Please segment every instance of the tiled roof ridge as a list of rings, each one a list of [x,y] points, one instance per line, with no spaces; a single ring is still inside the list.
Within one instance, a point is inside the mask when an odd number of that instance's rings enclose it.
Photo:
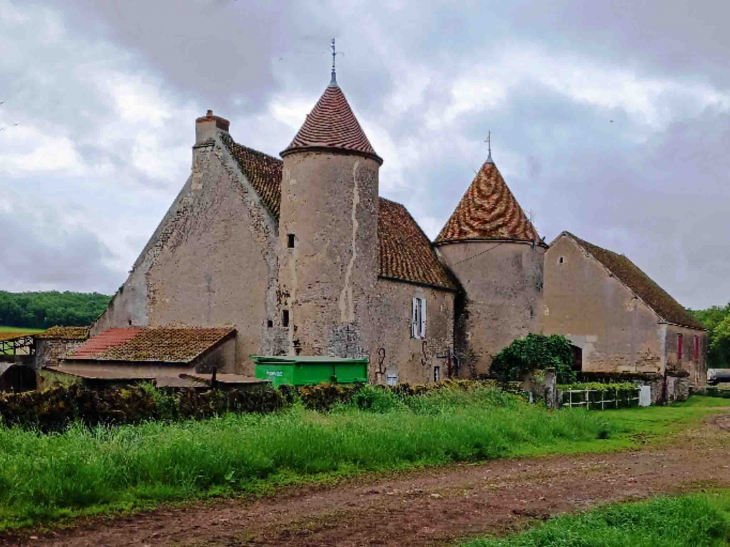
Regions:
[[[482,166],[436,239],[435,243],[465,240],[480,240],[499,239],[521,241],[534,241],[540,239],[536,230],[527,217],[493,161],[487,160]]]
[[[382,164],[382,160],[376,153],[359,123],[340,87],[329,85],[311,111],[307,116],[302,126],[288,147],[281,152],[282,156],[294,152],[315,149],[327,149],[358,153],[371,157]]]
[[[704,326],[687,311],[683,306],[626,256],[596,245],[578,237],[568,231],[562,232],[571,238],[626,286],[664,321],[691,328],[705,330]]]

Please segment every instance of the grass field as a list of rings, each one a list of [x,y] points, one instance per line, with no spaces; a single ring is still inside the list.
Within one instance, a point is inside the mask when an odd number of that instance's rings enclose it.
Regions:
[[[43,329],[30,329],[14,327],[0,326],[0,341],[9,339],[14,338],[21,335],[28,334],[32,334],[42,332]],[[0,354],[5,353],[1,348],[0,350]]]
[[[730,491],[724,490],[701,494],[658,498],[647,502],[616,504],[577,515],[562,516],[522,533],[516,534],[504,539],[477,539],[465,543],[463,547],[630,547],[654,546],[671,547],[726,547],[730,545]]]
[[[153,506],[161,502],[240,493],[263,493],[283,485],[335,480],[364,473],[515,456],[534,456],[544,454],[608,451],[635,446],[637,433],[645,439],[660,438],[693,423],[727,401],[696,397],[687,403],[673,406],[599,412],[579,409],[549,411],[493,389],[479,388],[468,391],[447,391],[401,400],[389,392],[365,388],[352,404],[325,414],[296,408],[269,415],[230,415],[207,421],[88,429],[78,424],[59,434],[45,434],[14,428],[0,428],[0,528],[17,527],[86,514]]]

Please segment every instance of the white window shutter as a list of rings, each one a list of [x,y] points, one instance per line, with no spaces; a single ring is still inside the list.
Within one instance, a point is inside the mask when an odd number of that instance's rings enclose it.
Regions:
[[[421,304],[420,323],[420,337],[425,339],[426,335],[426,299],[424,298],[419,299]]]
[[[417,325],[417,314],[418,316],[417,309],[418,305],[417,298],[414,297],[412,301],[412,306],[411,329],[411,338],[418,338]]]

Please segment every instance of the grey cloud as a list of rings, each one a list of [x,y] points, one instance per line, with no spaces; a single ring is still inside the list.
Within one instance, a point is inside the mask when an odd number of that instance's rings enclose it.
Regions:
[[[58,222],[53,220],[36,227],[31,216],[0,211],[0,231],[3,235],[4,246],[3,259],[0,263],[0,285],[6,290],[35,290],[44,289],[94,291],[113,293],[118,286],[120,275],[105,265],[105,261],[113,257],[112,253],[94,234],[79,228],[71,230],[58,229]],[[45,230],[48,235],[53,234],[53,238],[39,238],[34,228]]]

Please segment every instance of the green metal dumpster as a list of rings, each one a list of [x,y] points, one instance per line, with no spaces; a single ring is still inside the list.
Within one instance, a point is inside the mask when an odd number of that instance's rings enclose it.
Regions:
[[[294,385],[306,385],[322,383],[362,383],[367,382],[368,374],[368,359],[349,359],[333,357],[299,356],[251,356],[256,365],[255,370],[255,378],[270,380],[275,387],[283,384]]]

